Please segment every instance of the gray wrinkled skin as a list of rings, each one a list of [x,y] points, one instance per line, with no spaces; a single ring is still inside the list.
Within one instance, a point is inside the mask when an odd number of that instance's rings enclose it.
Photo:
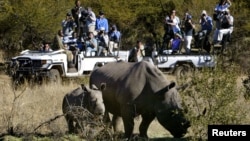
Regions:
[[[95,70],[91,73],[90,80],[90,85],[94,84],[98,87],[100,87],[102,83],[106,83],[106,88],[103,92],[103,96],[106,112],[112,113],[114,118],[113,117],[114,130],[116,131],[118,127],[116,127],[117,123],[116,122],[117,117],[122,117],[124,125],[125,134],[125,138],[131,138],[133,132],[134,124],[134,117],[141,114],[142,120],[139,128],[140,136],[147,137],[147,131],[150,124],[154,119],[156,117],[161,125],[171,133],[175,137],[183,137],[187,132],[188,127],[190,126],[189,122],[184,116],[181,105],[181,99],[175,87],[175,83],[170,81],[166,80],[164,74],[158,69],[154,66],[147,62],[143,61],[136,63],[119,62],[109,63]]]
[[[75,115],[81,115],[79,114],[84,113],[83,110],[86,109],[91,113],[98,116],[103,116],[105,111],[105,107],[103,102],[102,93],[100,90],[95,89],[91,89],[83,85],[82,86],[77,88],[70,92],[65,95],[63,101],[62,106],[62,110],[65,115],[65,118],[67,122],[69,133],[78,133],[78,131],[81,125],[80,125],[82,121],[80,121],[85,119],[79,118],[80,117],[84,117],[84,115],[78,116]]]

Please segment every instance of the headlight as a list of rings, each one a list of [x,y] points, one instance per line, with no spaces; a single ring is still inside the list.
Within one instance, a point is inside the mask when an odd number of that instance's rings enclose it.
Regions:
[[[52,62],[52,60],[41,60],[41,63],[42,65],[47,64],[51,64]]]

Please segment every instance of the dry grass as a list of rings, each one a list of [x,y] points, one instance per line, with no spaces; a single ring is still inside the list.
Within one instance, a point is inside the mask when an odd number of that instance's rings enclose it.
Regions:
[[[0,116],[1,114],[0,123],[0,132],[2,133],[6,132],[6,129],[13,127],[16,132],[32,133],[34,129],[42,123],[58,115],[62,114],[61,107],[63,96],[68,92],[78,86],[75,84],[70,84],[66,87],[59,86],[55,85],[47,85],[37,86],[33,88],[25,87],[17,91],[13,91],[9,80],[8,82],[6,78],[4,82],[0,83],[2,97],[0,100]],[[60,131],[64,132],[66,130],[63,118],[57,120],[50,125],[46,127],[39,129],[38,131],[43,134],[49,133],[53,131],[59,132]]]
[[[57,116],[62,114],[61,106],[62,104],[62,100],[65,94],[79,86],[79,82],[77,83],[73,82],[62,85],[46,85],[36,86],[32,88],[28,87],[25,87],[16,91],[12,91],[11,81],[9,77],[5,75],[0,75],[0,91],[1,95],[0,104],[0,135],[4,135],[6,133],[12,133],[8,129],[13,131],[14,133],[19,134],[26,136],[30,134],[36,133],[44,135],[51,135],[59,137],[65,136],[67,130],[67,126],[64,117],[57,118],[57,119],[52,121],[47,124],[42,124],[51,120]],[[177,140],[171,137],[169,132],[162,127],[155,119],[149,128],[148,134],[151,139],[156,141],[161,140]],[[248,102],[241,98],[240,98],[237,104],[239,107],[243,107],[247,108]],[[135,125],[134,132],[135,134],[139,133],[138,128],[141,118],[135,118]],[[192,136],[192,128],[189,129],[189,134],[186,135],[188,138],[180,139],[181,140],[188,140],[189,137]],[[171,80],[175,80],[175,76],[167,75],[167,78]],[[238,77],[237,83],[241,88],[241,77]],[[242,121],[242,125],[250,122],[246,120]],[[70,136],[66,134],[66,138],[70,138]],[[123,132],[123,127],[121,124],[121,129]],[[43,125],[40,127],[38,126]],[[33,130],[38,129],[35,131]],[[250,113],[247,114],[250,115]]]
[[[17,91],[13,91],[10,78],[5,75],[0,75],[0,91],[1,95],[0,104],[0,136],[11,132],[7,130],[10,129],[16,134],[22,134],[26,135],[36,133],[44,135],[50,135],[51,133],[61,135],[65,134],[67,130],[67,126],[64,117],[61,117],[53,121],[48,124],[43,124],[43,123],[52,119],[59,115],[63,114],[61,108],[63,98],[65,94],[79,86],[78,84],[73,82],[68,84],[62,85],[44,85],[36,86],[32,88],[28,87],[23,87]],[[150,126],[148,134],[150,138],[159,138],[168,137],[172,138],[168,131],[166,130],[155,120]],[[138,127],[141,120],[140,118],[135,118],[135,126],[134,133],[138,133]],[[123,131],[123,126],[121,126],[121,130]],[[41,124],[42,126],[37,129]],[[35,131],[33,130],[38,129]]]

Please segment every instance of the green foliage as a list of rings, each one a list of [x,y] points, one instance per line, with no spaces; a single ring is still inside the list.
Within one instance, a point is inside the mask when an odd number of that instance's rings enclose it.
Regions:
[[[192,78],[191,87],[184,91],[183,94],[185,103],[189,110],[188,114],[192,124],[191,128],[192,132],[192,138],[206,139],[207,135],[207,125],[218,124],[242,124],[246,118],[246,112],[244,108],[242,108],[244,100],[241,90],[238,86],[236,81],[240,72],[238,66],[232,64],[232,67],[227,69],[218,66],[215,70],[209,70],[205,69],[200,72],[196,72]]]
[[[105,16],[108,18],[110,24],[116,24],[122,33],[122,49],[129,49],[134,45],[136,40],[141,39],[144,41],[149,40],[152,42],[162,42],[162,38],[164,33],[163,22],[165,17],[172,9],[176,9],[177,15],[182,19],[186,10],[193,15],[193,21],[197,24],[195,28],[199,28],[198,22],[202,10],[205,9],[209,15],[213,15],[214,8],[218,0],[177,0],[179,1],[171,0],[158,0],[154,1],[150,0],[130,1],[118,0],[109,0],[108,2],[103,0],[81,0],[83,7],[91,7],[96,14],[101,10],[105,12]],[[34,49],[39,48],[39,44],[44,40],[52,41],[56,33],[61,27],[61,22],[65,17],[65,13],[70,12],[74,5],[74,1],[60,0],[54,0],[50,1],[44,0],[0,0],[0,48],[6,50],[15,50],[19,51],[25,49]],[[232,5],[230,8],[231,12],[234,17],[235,25],[233,39],[241,38],[250,34],[250,27],[248,15],[249,11],[249,0],[240,0],[236,1],[232,1]]]

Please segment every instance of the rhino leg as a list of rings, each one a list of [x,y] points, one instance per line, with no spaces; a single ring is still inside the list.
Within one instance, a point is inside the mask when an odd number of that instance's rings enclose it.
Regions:
[[[67,122],[68,128],[68,132],[70,133],[74,133],[74,128],[75,130],[74,126],[74,122],[72,118],[70,116],[66,115],[65,118]]]
[[[131,109],[131,106],[127,105],[123,106],[121,108],[121,114],[124,126],[125,134],[125,138],[129,139],[132,138],[134,126],[134,113],[133,106]]]
[[[151,122],[154,120],[155,116],[154,114],[144,114],[140,115],[142,116],[142,122],[140,124],[139,129],[140,137],[143,137],[148,138],[147,133],[147,131]]]
[[[115,115],[113,115],[112,122],[112,124],[114,132],[119,132],[120,131],[119,128],[121,124],[122,120],[123,119],[119,116]]]

